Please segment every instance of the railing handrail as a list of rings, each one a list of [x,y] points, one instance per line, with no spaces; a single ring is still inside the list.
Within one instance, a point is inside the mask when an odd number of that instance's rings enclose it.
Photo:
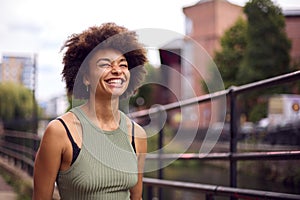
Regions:
[[[10,150],[4,148],[0,146],[0,153],[2,153],[13,158],[18,160],[24,163],[26,163],[29,167],[33,168],[34,166],[34,161],[31,159],[25,156]]]
[[[253,197],[258,198],[269,199],[270,198],[275,200],[279,199],[292,200],[298,200],[300,199],[300,195],[284,193],[271,192],[267,191],[255,190],[249,189],[245,189],[229,187],[214,185],[196,183],[166,180],[157,179],[151,178],[145,178],[144,177],[143,182],[145,185],[161,187],[175,188],[187,190],[192,190],[205,193],[206,194],[208,194],[220,196],[226,196],[230,197],[233,193],[235,198],[246,198]]]
[[[15,165],[21,164],[23,170],[27,172],[28,174],[32,176],[33,174],[34,163],[34,159],[36,154],[37,146],[40,140],[40,137],[36,134],[28,132],[11,130],[2,130],[1,128],[0,133],[0,145],[1,143],[0,150],[0,154],[3,155],[9,159],[11,159],[14,161]],[[15,143],[12,143],[13,139],[10,138],[22,139],[22,141],[26,141],[24,144],[28,142],[32,145],[30,149],[28,146]],[[7,139],[11,139],[12,140],[7,140]]]
[[[171,110],[205,102],[229,95],[231,98],[236,94],[264,87],[274,86],[280,84],[300,79],[300,70],[294,72],[267,79],[239,86],[233,86],[225,90],[220,91],[168,104],[155,108],[129,113],[130,117],[135,118],[147,116],[158,112]],[[238,198],[242,196],[253,197],[257,197],[277,199],[300,199],[300,195],[280,193],[266,191],[242,189],[234,187],[227,187],[194,183],[182,182],[157,179],[144,178],[144,184],[161,187],[171,187],[184,189],[188,189],[207,192],[207,194],[229,196]],[[157,155],[149,154],[146,159],[157,159],[161,160],[166,159],[191,159],[214,160],[230,160],[233,164],[233,169],[234,171],[236,161],[241,160],[260,160],[262,159],[279,160],[300,159],[300,151],[296,150],[271,152],[245,152],[241,153],[235,152],[235,148],[231,148],[229,153],[220,153],[198,154],[165,154]],[[6,143],[7,146],[0,146],[0,153],[10,157],[18,161],[26,164],[32,172],[34,165],[34,154],[31,159],[27,157],[22,153],[34,153],[26,148],[21,149],[21,154],[16,152],[18,146]],[[25,132],[5,130],[6,131],[0,133],[0,137],[13,137],[31,140],[35,143],[40,141],[40,137],[35,134]],[[237,143],[230,143],[231,146],[235,147]],[[5,148],[9,146],[12,150]]]
[[[6,149],[10,149],[23,153],[25,153],[30,156],[35,156],[36,152],[31,148],[21,145],[10,142],[4,141],[6,142],[1,141],[0,143],[1,147],[5,147]]]
[[[165,153],[160,155],[158,154],[147,154],[146,158],[149,160],[172,160],[176,159],[181,160],[227,160],[231,159],[238,160],[299,160],[300,158],[300,150],[293,150],[289,151],[285,151],[265,152],[254,152],[232,153],[211,153],[207,154],[199,153],[184,153],[180,154],[170,153]]]
[[[14,137],[18,138],[27,139],[39,141],[40,139],[40,137],[36,134],[22,131],[8,130],[4,130],[6,131],[2,131],[4,132],[0,134],[0,138],[1,136],[10,137]]]
[[[143,117],[152,114],[157,113],[163,110],[167,111],[179,108],[204,102],[219,98],[229,94],[230,93],[240,93],[258,88],[272,86],[288,82],[295,80],[300,79],[300,70],[293,72],[282,75],[251,83],[239,86],[231,86],[230,88],[220,91],[215,92],[210,94],[207,94],[200,96],[184,100],[160,106],[155,109],[156,108],[147,109],[129,113],[130,117],[136,118],[139,117]]]
[[[239,86],[233,86],[225,90],[220,91],[172,103],[158,106],[158,107],[130,113],[130,117],[135,118],[143,117],[163,111],[168,111],[192,105],[210,101],[214,99],[220,98],[225,96],[230,98],[230,111],[231,115],[230,124],[230,152],[223,154],[208,154],[202,157],[201,159],[214,160],[229,160],[230,164],[230,188],[223,187],[224,190],[227,189],[228,194],[232,199],[236,199],[235,195],[237,191],[242,191],[237,186],[237,161],[242,160],[253,160],[270,159],[274,160],[289,159],[299,159],[300,153],[299,151],[286,151],[266,153],[264,152],[237,153],[237,135],[236,96],[241,93],[261,88],[265,88],[293,81],[300,79],[300,70],[290,73],[247,84]],[[253,190],[248,190],[250,196],[259,197],[266,197],[267,194],[274,199],[299,199],[300,195],[292,195],[280,193],[276,193]],[[198,154],[190,155],[184,154],[180,155],[170,154],[172,155],[160,154],[155,156],[160,162],[164,159],[185,159],[189,157],[188,159],[200,159]],[[166,182],[162,178],[162,169],[160,169],[158,173],[159,179],[155,180],[157,182],[152,184],[162,188],[164,182],[166,187],[176,183],[177,182]],[[158,142],[163,141],[162,136],[160,132]],[[161,189],[159,189],[159,198],[161,198]],[[181,182],[178,187],[183,185],[188,183],[183,183]],[[150,179],[146,179],[145,184],[152,185],[146,181]],[[276,194],[277,198],[273,198],[272,194]],[[216,186],[217,189],[222,187]],[[159,145],[159,149],[161,149],[161,145]],[[146,158],[149,159],[151,155]],[[263,194],[259,193],[263,192]]]

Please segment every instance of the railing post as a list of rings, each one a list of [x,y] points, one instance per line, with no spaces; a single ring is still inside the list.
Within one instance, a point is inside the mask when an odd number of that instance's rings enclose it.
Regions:
[[[147,200],[152,200],[153,196],[153,187],[150,185],[148,185],[147,190]]]
[[[234,90],[234,88],[231,88],[229,92],[230,100],[230,153],[232,156],[232,154],[237,152],[237,124],[238,120],[237,111],[237,104],[236,106],[237,100],[237,96]],[[231,156],[230,159],[230,187],[237,187],[237,161]],[[236,198],[232,197],[231,197],[232,200]]]
[[[214,196],[211,194],[207,194],[209,193],[205,194],[205,200],[214,200]]]
[[[159,179],[163,179],[164,175],[163,174],[163,161],[161,157],[163,154],[163,148],[164,132],[163,130],[164,126],[163,121],[164,121],[161,113],[163,112],[162,108],[160,108],[160,112],[158,112],[159,116],[159,128],[161,128],[159,132],[158,146],[159,150],[159,163],[158,177]],[[163,192],[161,187],[159,187],[158,190],[158,199],[161,200],[163,199]]]

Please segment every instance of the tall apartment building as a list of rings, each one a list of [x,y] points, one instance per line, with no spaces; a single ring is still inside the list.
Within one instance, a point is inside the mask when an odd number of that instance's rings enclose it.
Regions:
[[[0,65],[0,82],[7,82],[7,81],[21,84],[32,90],[34,89],[35,85],[35,70],[35,61],[33,56],[28,55],[24,55],[4,54],[2,58],[2,62]]]

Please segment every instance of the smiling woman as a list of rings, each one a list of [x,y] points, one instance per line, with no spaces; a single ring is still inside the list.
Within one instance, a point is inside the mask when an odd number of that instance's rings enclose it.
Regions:
[[[89,68],[87,73],[84,77],[84,83],[86,87],[91,89],[89,100],[94,96],[101,95],[101,98],[106,98],[110,99],[114,96],[119,97],[124,93],[128,86],[130,78],[130,73],[128,67],[128,63],[126,59],[122,54],[122,53],[116,50],[112,49],[107,49],[103,50],[98,50],[91,58],[89,62]]]
[[[49,123],[44,134],[35,160],[34,177],[34,200],[40,199],[44,200],[51,199],[56,181],[61,199],[114,199],[125,200],[132,199],[137,200],[142,198],[142,183],[145,155],[147,151],[147,137],[144,129],[126,116],[119,108],[119,100],[121,96],[129,96],[142,82],[145,72],[143,65],[147,62],[146,52],[143,46],[138,42],[136,33],[113,23],[107,23],[100,26],[94,26],[79,34],[73,34],[62,47],[66,49],[63,60],[64,68],[62,74],[65,81],[68,94],[87,100],[84,104],[73,108],[68,112]]]

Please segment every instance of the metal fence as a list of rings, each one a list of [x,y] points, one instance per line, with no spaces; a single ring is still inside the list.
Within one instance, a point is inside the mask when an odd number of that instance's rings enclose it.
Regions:
[[[206,155],[192,154],[180,154],[182,155],[173,154],[149,155],[146,159],[155,159],[161,162],[167,159],[198,160],[220,160],[229,161],[230,187],[225,187],[214,185],[210,185],[173,181],[161,180],[163,177],[163,169],[160,168],[158,172],[158,179],[145,178],[144,183],[147,189],[147,199],[149,200],[153,199],[153,187],[159,187],[157,198],[162,200],[161,188],[164,187],[174,188],[188,190],[194,190],[206,194],[206,199],[213,199],[213,196],[228,196],[232,199],[246,198],[263,199],[300,199],[300,195],[293,194],[277,193],[267,191],[249,190],[241,189],[237,188],[237,162],[244,160],[300,160],[300,150],[282,151],[253,152],[241,153],[237,153],[238,133],[238,129],[237,102],[238,95],[262,88],[266,88],[300,80],[300,71],[296,71],[291,73],[263,80],[240,86],[232,87],[228,89],[210,94],[205,95],[182,101],[161,106],[157,109],[145,110],[131,113],[131,117],[136,118],[144,117],[148,115],[160,112],[163,110],[168,111],[184,107],[207,102],[225,96],[229,99],[230,119],[230,149],[228,153],[211,153]],[[162,149],[164,133],[162,129],[159,134],[158,144],[158,148]]]
[[[0,155],[5,158],[10,162],[11,161],[15,166],[19,167],[30,175],[33,176],[34,161],[36,153],[40,140],[40,139],[37,135],[33,133],[17,131],[7,130],[0,130]]]
[[[237,107],[236,103],[238,95],[247,92],[260,88],[265,88],[295,81],[300,80],[300,70],[292,73],[287,74],[264,80],[236,87],[232,87],[227,90],[222,91],[162,106],[158,109],[144,110],[132,113],[129,115],[134,118],[144,117],[161,111],[162,109],[167,111],[202,103],[207,102],[225,95],[230,99],[230,151],[226,153],[212,153],[202,156],[198,154],[188,153],[180,155],[172,154],[150,155],[146,159],[153,159],[161,161],[176,158],[184,160],[219,160],[229,162],[230,169],[230,187],[185,182],[162,180],[163,176],[162,168],[158,170],[158,174],[159,179],[148,178],[144,178],[144,184],[147,192],[146,197],[148,200],[153,199],[153,193],[152,188],[171,188],[185,190],[193,190],[205,194],[206,199],[212,199],[216,196],[226,196],[232,199],[300,199],[300,195],[293,194],[279,193],[266,191],[242,189],[237,188],[237,162],[244,160],[300,160],[300,150],[268,152],[259,152],[237,153],[237,128],[238,124],[237,116],[235,115]],[[0,131],[0,155],[13,162],[16,166],[20,166],[25,171],[31,175],[33,174],[34,160],[36,152],[40,139],[36,134],[6,130]],[[164,133],[161,131],[159,135],[158,144],[161,150],[163,143],[163,139]],[[157,199],[162,199],[160,192]]]

